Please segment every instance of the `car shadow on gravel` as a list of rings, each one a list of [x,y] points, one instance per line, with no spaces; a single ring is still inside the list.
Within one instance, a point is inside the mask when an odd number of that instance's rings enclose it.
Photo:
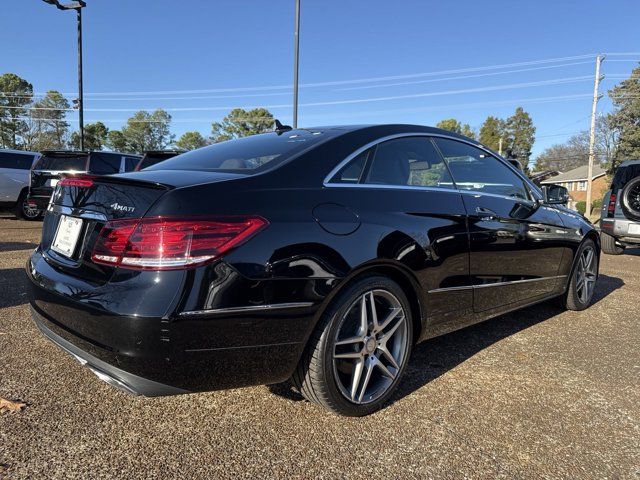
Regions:
[[[0,252],[12,251],[29,250],[35,249],[37,245],[36,243],[26,242],[0,242]]]
[[[448,334],[428,340],[415,347],[404,379],[392,401],[396,401],[418,389],[472,357],[479,352],[503,339],[511,336],[537,324],[545,321],[563,312],[552,300],[488,320]],[[592,305],[597,303],[624,285],[623,279],[601,274],[600,273]]]
[[[396,393],[389,402],[390,404],[413,392],[472,357],[479,352],[501,340],[562,313],[562,311],[552,300],[488,320],[445,335],[428,340],[415,346],[405,376]],[[597,303],[625,284],[620,278],[600,274],[594,296],[593,304]],[[272,393],[292,401],[300,401],[305,399],[286,382],[267,386]]]
[[[23,268],[0,269],[0,308],[11,307],[26,304],[28,301],[26,286],[27,288],[27,277]]]

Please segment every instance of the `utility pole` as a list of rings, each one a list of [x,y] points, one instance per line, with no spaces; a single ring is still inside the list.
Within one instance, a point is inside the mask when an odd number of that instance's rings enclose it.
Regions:
[[[300,16],[300,0],[295,0],[296,4],[295,9],[295,18],[294,41],[294,62],[293,95],[293,128],[298,128],[298,85],[299,63],[299,38]]]
[[[594,90],[592,104],[590,132],[589,147],[589,156],[587,186],[585,212],[588,219],[591,214],[592,192],[592,186],[593,166],[595,159],[595,132],[596,126],[597,104],[600,97],[599,92],[599,83],[605,77],[600,75],[600,70],[601,64],[604,59],[604,55],[598,55],[596,59],[596,66],[594,84]]]
[[[502,155],[503,139],[501,136],[499,139],[499,152],[498,152],[501,157]]]

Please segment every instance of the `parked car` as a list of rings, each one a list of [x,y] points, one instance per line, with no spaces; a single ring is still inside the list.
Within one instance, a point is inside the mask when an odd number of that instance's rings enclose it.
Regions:
[[[29,220],[35,220],[41,218],[42,212],[28,203],[28,197],[30,170],[34,163],[39,157],[40,153],[18,150],[0,149],[0,209],[11,211],[18,218]]]
[[[31,180],[29,192],[29,201],[41,209],[46,209],[55,186],[64,175],[81,173],[89,173],[99,175],[107,175],[133,171],[141,159],[140,155],[129,154],[114,152],[90,151],[43,151],[42,155],[31,171]]]
[[[640,247],[640,160],[624,161],[617,169],[611,184],[610,189],[605,195],[601,213],[601,237],[602,249],[606,254],[618,255],[624,253],[626,247]]]
[[[141,171],[102,177],[70,176],[59,183],[44,221],[42,241],[27,263],[33,319],[43,334],[85,364],[103,380],[126,391],[155,396],[282,382],[288,379],[308,399],[342,415],[364,415],[379,409],[391,396],[404,374],[414,343],[554,297],[571,310],[585,310],[592,301],[599,265],[599,237],[590,223],[561,204],[566,202],[566,188],[550,186],[539,189],[518,169],[479,143],[440,129],[407,125],[383,125],[279,130],[210,146],[180,155]]]
[[[144,152],[143,156],[138,164],[135,169],[137,171],[151,166],[163,161],[181,154],[186,152],[183,150],[156,150],[152,151],[148,151]]]

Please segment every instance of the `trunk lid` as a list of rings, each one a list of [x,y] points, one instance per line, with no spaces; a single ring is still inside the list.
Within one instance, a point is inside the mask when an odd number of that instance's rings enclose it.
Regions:
[[[242,176],[237,174],[202,172],[190,172],[174,171],[168,172],[155,171],[151,172],[136,172],[105,176],[81,176],[76,178],[91,180],[92,186],[57,186],[43,224],[42,237],[40,248],[45,255],[67,274],[97,284],[108,282],[115,270],[113,267],[97,264],[92,261],[91,255],[99,234],[107,221],[143,217],[160,197],[172,189],[200,183],[222,181]],[[71,230],[71,243],[64,244],[55,240],[59,229],[64,235],[69,221],[80,224]],[[60,245],[70,245],[70,250],[64,252]]]

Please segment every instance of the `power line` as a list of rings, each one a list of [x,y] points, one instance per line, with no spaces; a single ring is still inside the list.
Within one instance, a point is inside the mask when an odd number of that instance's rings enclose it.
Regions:
[[[300,105],[305,107],[318,106],[344,105],[386,101],[432,97],[439,96],[507,90],[574,83],[582,81],[591,80],[591,76],[578,76],[531,82],[516,83],[494,86],[420,93],[412,94],[390,96],[315,102],[310,102]],[[172,112],[191,111],[211,111],[230,110],[238,106],[221,106],[219,107],[175,107],[163,109],[166,111]],[[140,110],[139,108],[90,108],[85,111],[102,112],[132,112]],[[75,109],[69,108],[57,108],[35,107],[27,108],[10,106],[1,108],[10,109],[17,109],[53,111],[72,111]],[[261,107],[271,109],[286,108],[290,108],[291,104],[275,104],[273,105],[255,105],[242,107],[248,109]]]
[[[591,94],[576,94],[569,95],[546,97],[524,98],[487,102],[482,102],[442,105],[437,106],[367,111],[340,113],[332,114],[332,118],[341,117],[358,117],[384,114],[403,113],[411,113],[433,111],[459,109],[469,109],[482,107],[503,106],[510,106],[518,104],[545,103],[551,103],[567,101],[581,100],[591,96]],[[119,123],[125,123],[129,121],[137,123],[162,123],[162,120],[144,120],[122,119],[93,119],[88,122]],[[186,119],[172,119],[171,123],[195,123],[204,122],[208,123],[212,122],[212,118],[190,118]],[[36,119],[36,120],[47,121],[71,122],[78,121],[73,119]],[[308,114],[304,117],[311,118],[325,117],[328,115],[320,114]],[[29,120],[34,120],[32,117],[17,117],[18,119]],[[265,117],[254,117],[250,119],[262,120]]]
[[[421,80],[406,82],[400,82],[377,85],[370,85],[337,89],[337,91],[347,91],[385,87],[409,85],[454,80],[471,78],[475,78],[516,73],[563,67],[577,65],[588,64],[592,64],[592,61],[584,61],[580,62],[566,63],[558,65],[548,65],[544,66],[498,72],[492,72],[468,75],[433,79]]]
[[[300,87],[313,87],[332,86],[398,80],[423,77],[449,75],[507,68],[553,63],[591,58],[595,57],[595,53],[547,59],[486,66],[461,68],[438,71],[399,75],[371,77],[366,78],[320,82],[301,84]],[[260,90],[273,90],[290,89],[293,85],[281,85],[205,89],[189,90],[168,90],[117,92],[85,92],[84,95],[106,96],[111,95],[152,95],[191,94],[242,92]],[[67,92],[62,94],[66,96],[78,95],[76,92]],[[45,95],[46,93],[34,93],[34,95]]]

